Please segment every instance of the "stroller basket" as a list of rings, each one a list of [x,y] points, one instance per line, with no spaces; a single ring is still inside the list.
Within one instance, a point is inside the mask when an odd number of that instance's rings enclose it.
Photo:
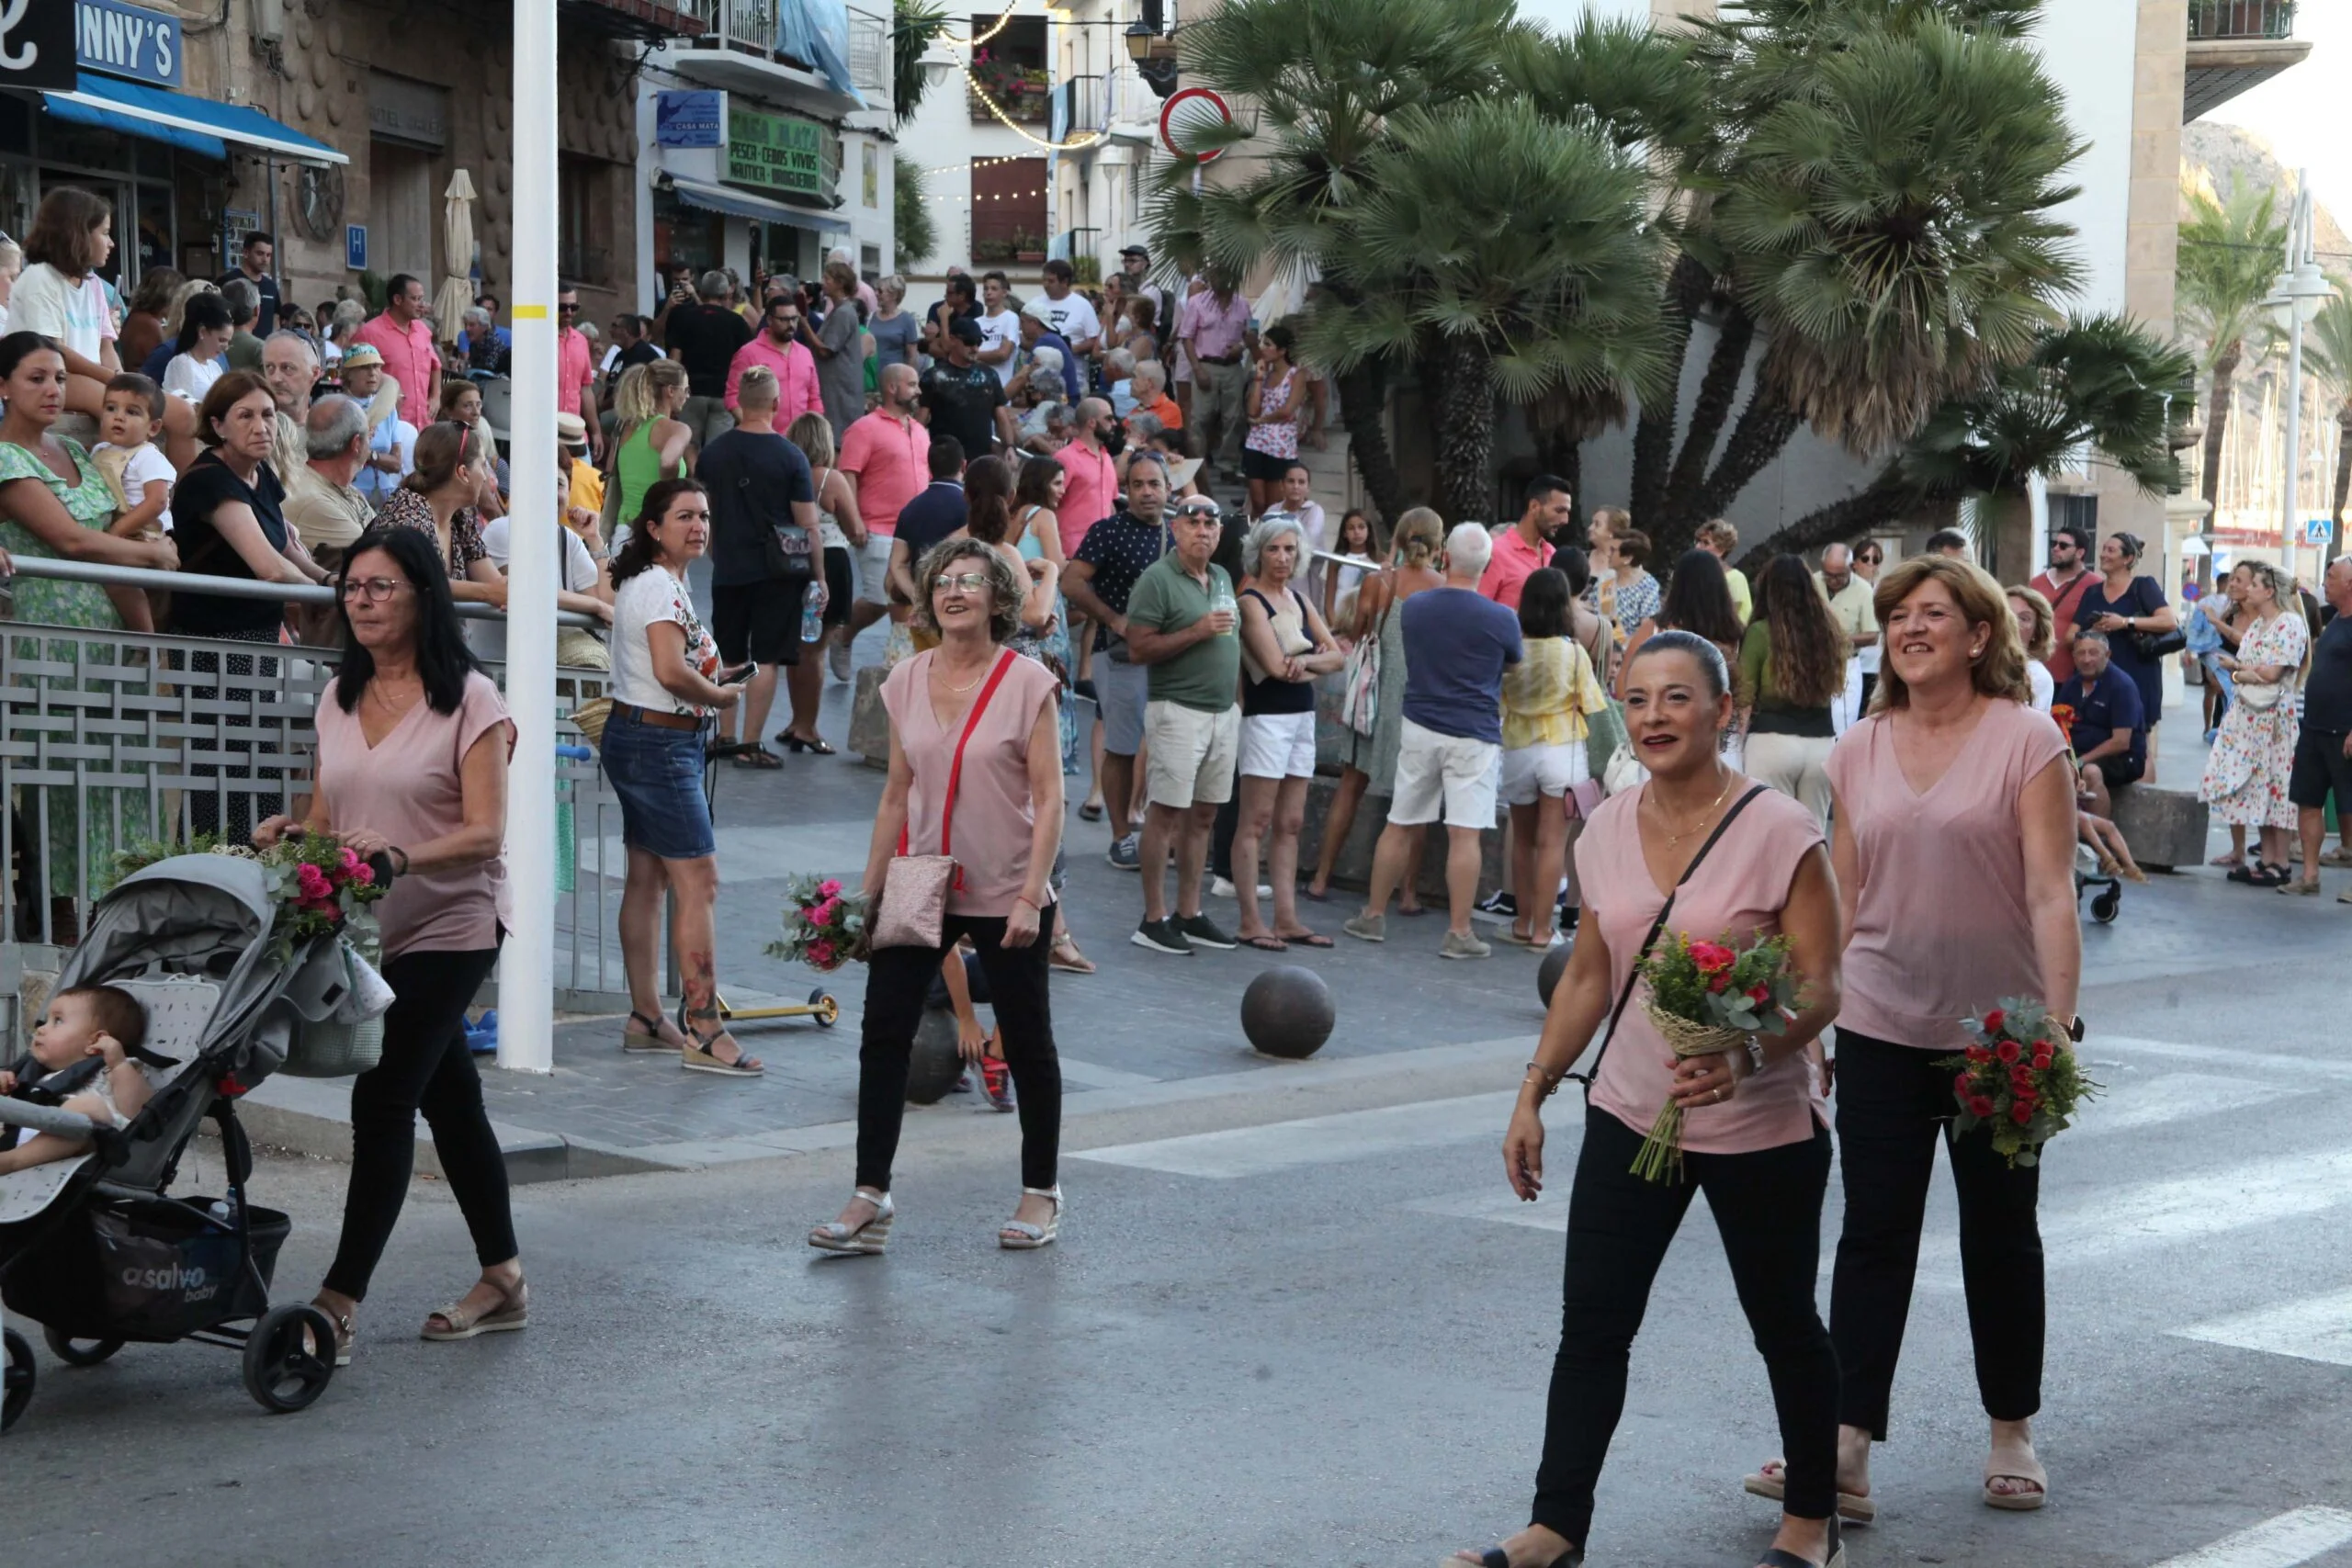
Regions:
[[[277,1253],[290,1232],[290,1220],[281,1213],[254,1206],[247,1211],[253,1268],[243,1269],[235,1221],[214,1216],[210,1199],[137,1198],[93,1203],[85,1215],[59,1227],[6,1276],[5,1301],[9,1308],[70,1337],[166,1342],[267,1312],[269,1284]]]

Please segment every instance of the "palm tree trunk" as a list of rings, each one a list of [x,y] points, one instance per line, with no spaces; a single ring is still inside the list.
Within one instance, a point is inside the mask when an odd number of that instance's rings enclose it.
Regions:
[[[1694,404],[1688,429],[1668,481],[1668,494],[1690,494],[1699,489],[1736,398],[1755,333],[1755,323],[1746,311],[1734,305],[1728,308],[1718,324],[1718,334]]]
[[[1638,528],[1648,529],[1667,492],[1668,470],[1674,457],[1681,375],[1693,319],[1705,301],[1711,276],[1702,265],[1686,253],[1679,255],[1663,292],[1662,322],[1670,335],[1666,367],[1660,379],[1660,391],[1642,404],[1634,434],[1632,482],[1627,503]]]
[[[1385,530],[1391,529],[1409,503],[1389,445],[1385,422],[1390,389],[1386,372],[1374,363],[1367,362],[1332,378],[1340,402],[1340,422],[1350,439],[1350,455]]]
[[[1691,540],[1700,523],[1723,513],[1730,502],[1776,457],[1804,421],[1776,396],[1758,385],[1735,425],[1721,458],[1704,483],[1692,491],[1669,491],[1656,526],[1647,529],[1654,546],[1653,558],[1670,562]]]
[[[1487,349],[1478,339],[1465,335],[1448,342],[1438,354],[1442,372],[1437,395],[1436,454],[1441,503],[1449,525],[1473,521],[1492,522],[1492,457],[1497,408]]]
[[[1916,488],[1901,477],[1897,466],[1890,462],[1860,491],[1805,514],[1758,544],[1742,560],[1752,572],[1776,554],[1800,553],[1833,543],[1850,544],[1874,525],[1898,518],[1920,499]]]
[[[2201,494],[2208,505],[2207,532],[2211,531],[2213,516],[2212,509],[2217,498],[2223,442],[2229,413],[2233,402],[2232,390],[2234,372],[2241,360],[2242,343],[2230,344],[2216,360],[2208,400]]]
[[[2331,537],[2324,552],[2323,572],[2326,564],[2343,553],[2344,514],[2348,494],[2352,494],[2352,398],[2347,398],[2340,407],[2337,416],[2339,426],[2339,448],[2333,485]]]

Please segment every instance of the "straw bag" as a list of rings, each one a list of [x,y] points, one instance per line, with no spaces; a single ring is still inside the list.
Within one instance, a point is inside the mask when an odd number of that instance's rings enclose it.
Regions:
[[[959,786],[962,758],[976,725],[1018,655],[1003,650],[967,715],[953,757],[941,813],[941,852],[928,855],[910,855],[908,829],[902,824],[897,852],[886,867],[884,883],[874,911],[870,941],[871,948],[918,947],[936,950],[944,945],[944,908],[951,889],[961,886],[961,873],[950,852],[953,812]]]

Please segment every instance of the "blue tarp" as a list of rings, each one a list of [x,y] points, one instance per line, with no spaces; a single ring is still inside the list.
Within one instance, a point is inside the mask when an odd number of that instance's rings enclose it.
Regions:
[[[812,63],[836,91],[866,107],[863,95],[854,83],[848,62],[848,18],[845,0],[778,0],[778,45],[784,53]]]
[[[249,107],[223,103],[85,72],[72,92],[43,92],[45,111],[63,119],[161,141],[217,160],[227,157],[226,141],[300,162],[346,164],[345,154]]]

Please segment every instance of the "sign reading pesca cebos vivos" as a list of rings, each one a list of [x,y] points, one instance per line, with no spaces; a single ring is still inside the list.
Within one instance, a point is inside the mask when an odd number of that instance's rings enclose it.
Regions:
[[[81,68],[154,85],[179,88],[184,79],[179,17],[124,4],[119,0],[74,0],[76,55]],[[57,5],[58,0],[29,0],[35,9]],[[1,13],[17,0],[0,0]]]

